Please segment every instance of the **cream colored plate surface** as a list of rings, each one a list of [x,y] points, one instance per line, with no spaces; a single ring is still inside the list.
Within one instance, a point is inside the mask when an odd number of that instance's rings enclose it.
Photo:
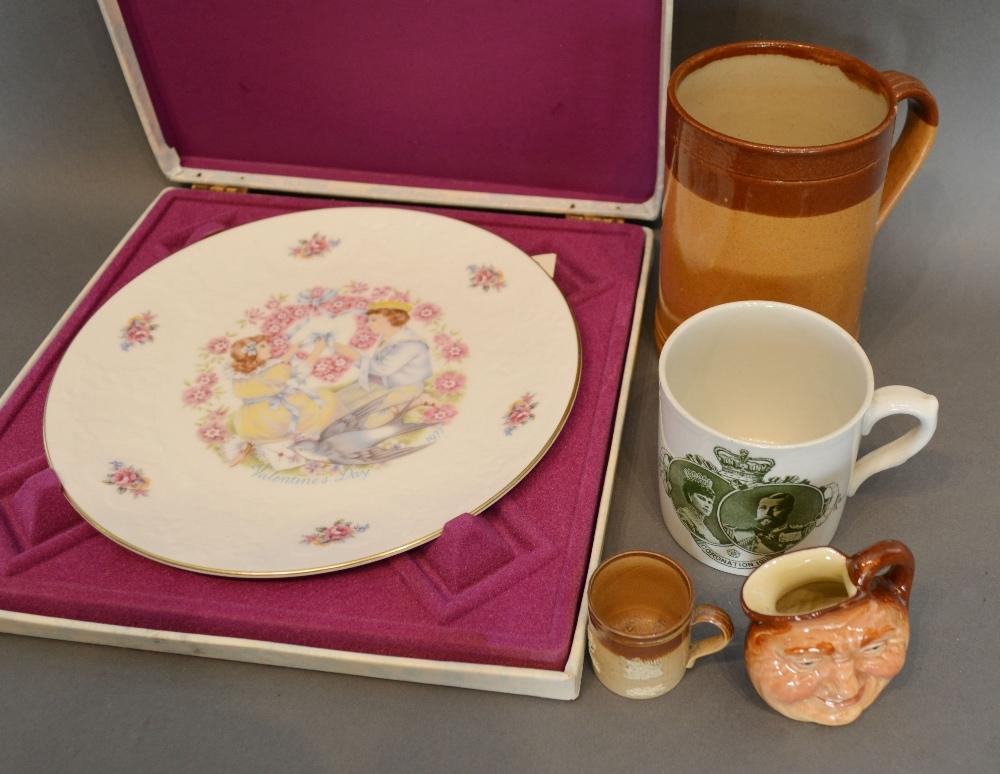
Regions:
[[[433,538],[452,516],[485,509],[521,479],[553,443],[575,398],[580,366],[579,340],[569,307],[552,281],[525,253],[487,231],[441,216],[388,208],[340,208],[291,214],[232,229],[184,249],[145,272],[111,298],[80,331],[61,362],[49,394],[44,422],[47,453],[72,503],[94,526],[119,543],[156,560],[197,571],[225,575],[275,577],[332,571],[393,555]]]

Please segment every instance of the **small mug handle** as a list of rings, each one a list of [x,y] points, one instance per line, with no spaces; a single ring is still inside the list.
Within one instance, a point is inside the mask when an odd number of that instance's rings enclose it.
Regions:
[[[877,422],[887,416],[898,414],[908,414],[918,419],[919,425],[902,436],[867,454],[855,463],[850,478],[848,494],[853,496],[861,484],[873,474],[901,464],[909,459],[926,446],[936,430],[938,411],[938,402],[936,398],[913,388],[898,385],[879,388],[874,393],[872,402],[862,418],[861,433],[866,436]]]
[[[910,100],[906,121],[899,138],[890,154],[876,226],[876,230],[880,228],[902,193],[912,180],[928,154],[934,141],[938,124],[938,108],[934,97],[922,82],[915,77],[896,71],[886,71],[881,74],[888,83],[896,103],[906,100]]]
[[[867,592],[872,591],[876,584],[888,584],[891,592],[907,603],[911,593],[915,562],[912,553],[906,545],[896,540],[885,540],[875,544],[851,557],[848,564],[848,575],[855,586]],[[892,568],[883,576],[879,575],[880,571],[887,567]]]
[[[692,627],[699,623],[708,623],[718,628],[721,633],[710,637],[703,638],[691,644],[686,664],[686,668],[691,668],[697,659],[722,650],[732,639],[734,631],[732,621],[726,612],[716,606],[707,604],[700,604],[694,609],[691,622]]]

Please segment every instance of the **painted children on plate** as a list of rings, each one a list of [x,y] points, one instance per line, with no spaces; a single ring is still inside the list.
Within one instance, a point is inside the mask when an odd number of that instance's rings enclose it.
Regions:
[[[364,337],[352,339],[358,346],[339,341],[333,333],[313,333],[298,343],[281,336],[275,348],[273,336],[253,335],[234,340],[229,349],[232,394],[240,404],[228,417],[228,439],[217,447],[229,465],[236,465],[251,457],[279,471],[305,466],[365,465],[383,462],[421,450],[434,442],[414,434],[440,422],[427,409],[436,407],[434,396],[425,392],[435,372],[430,344],[409,325],[413,305],[403,298],[377,299],[367,303],[357,327],[367,329]],[[336,385],[318,383],[317,374],[336,381]],[[356,377],[344,384],[351,374]]]

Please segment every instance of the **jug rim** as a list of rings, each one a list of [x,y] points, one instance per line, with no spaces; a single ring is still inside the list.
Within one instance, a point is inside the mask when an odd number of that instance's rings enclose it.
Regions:
[[[832,612],[850,607],[871,596],[870,592],[861,585],[854,583],[854,579],[849,577],[849,572],[851,557],[830,546],[819,546],[808,548],[802,548],[786,552],[770,559],[752,572],[743,582],[740,592],[740,604],[745,614],[754,622],[763,623],[797,622],[814,619]],[[765,613],[750,606],[746,600],[747,585],[759,581],[761,571],[767,570],[788,559],[807,553],[812,553],[818,555],[834,555],[843,561],[844,572],[853,588],[853,592],[845,600],[806,612],[793,614]]]
[[[880,137],[893,124],[898,108],[891,86],[880,71],[858,58],[839,50],[821,45],[785,40],[750,40],[719,45],[694,54],[679,64],[670,75],[667,93],[669,106],[689,124],[718,142],[733,146],[755,153],[779,154],[783,156],[815,156],[858,149]],[[822,145],[798,146],[754,142],[723,133],[697,120],[681,104],[676,92],[679,84],[690,74],[712,62],[732,57],[768,53],[804,59],[837,66],[846,77],[856,83],[861,82],[879,92],[886,100],[886,114],[876,126],[860,135],[841,141]]]
[[[911,592],[915,565],[914,555],[905,544],[897,540],[890,539],[880,541],[850,556],[830,546],[797,549],[774,557],[763,564],[746,578],[740,591],[740,603],[747,616],[756,623],[771,624],[809,620],[871,600],[891,601],[908,609]],[[818,554],[835,555],[844,561],[843,569],[848,583],[855,592],[840,602],[803,613],[786,615],[761,612],[749,606],[746,599],[748,585],[760,578],[761,571],[774,567],[777,563],[807,552]]]

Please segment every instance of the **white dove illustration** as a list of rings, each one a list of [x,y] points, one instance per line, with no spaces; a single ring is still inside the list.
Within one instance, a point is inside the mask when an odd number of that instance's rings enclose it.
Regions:
[[[413,401],[404,405],[393,420],[381,426],[367,429],[363,428],[364,420],[372,413],[381,409],[385,399],[384,394],[334,421],[323,430],[317,440],[302,440],[293,444],[294,449],[310,456],[319,456],[336,464],[360,465],[384,462],[416,452],[430,445],[426,444],[396,448],[384,448],[378,445],[392,438],[430,427],[434,423],[407,423],[402,418],[411,407]]]

